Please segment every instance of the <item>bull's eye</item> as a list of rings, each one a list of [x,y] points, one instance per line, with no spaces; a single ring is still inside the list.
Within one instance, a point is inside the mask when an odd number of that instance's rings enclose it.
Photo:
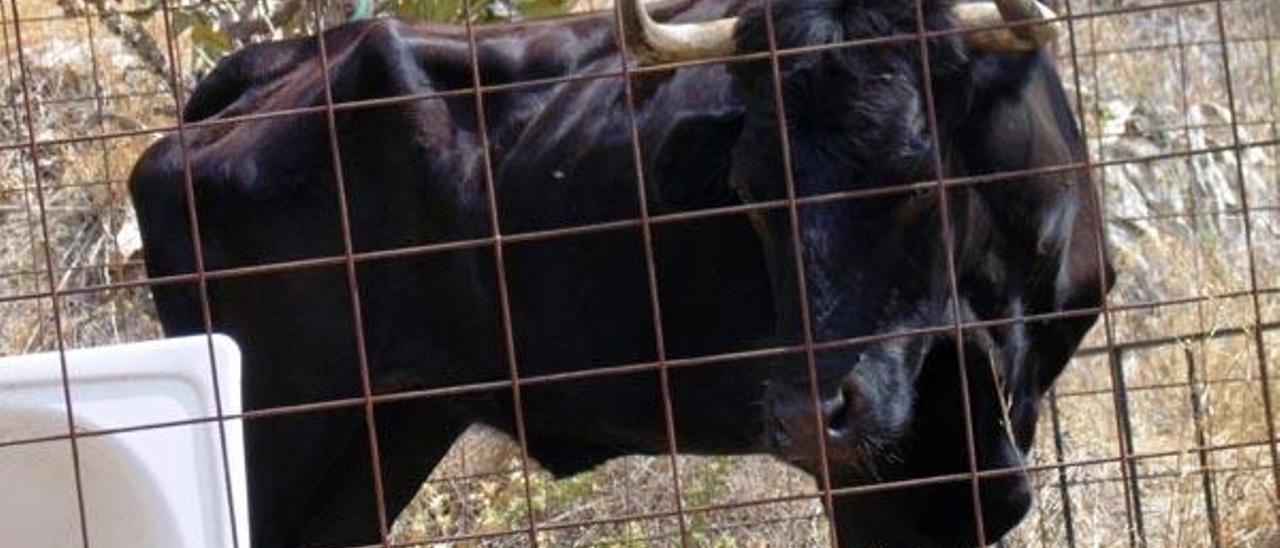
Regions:
[[[932,140],[923,134],[917,134],[909,138],[903,151],[903,156],[916,157],[924,156],[931,148],[932,144]]]

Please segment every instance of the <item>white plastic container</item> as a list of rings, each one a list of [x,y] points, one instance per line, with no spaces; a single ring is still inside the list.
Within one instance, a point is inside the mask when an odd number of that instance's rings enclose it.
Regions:
[[[69,351],[65,354],[76,431],[85,435],[77,437],[86,531],[91,548],[217,548],[233,546],[232,520],[240,548],[249,548],[248,523],[241,421],[210,420],[158,428],[138,428],[156,424],[218,417],[211,373],[209,345],[212,341],[223,415],[240,413],[240,353],[233,340],[217,334]],[[0,546],[30,548],[69,548],[82,546],[80,516],[59,356],[58,352],[0,359]],[[93,432],[131,428],[140,429],[97,435]],[[226,435],[224,463],[222,436]]]

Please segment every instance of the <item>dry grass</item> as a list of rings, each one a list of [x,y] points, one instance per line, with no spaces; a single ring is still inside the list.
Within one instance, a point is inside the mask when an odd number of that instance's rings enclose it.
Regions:
[[[137,236],[123,183],[134,160],[154,137],[143,136],[41,146],[0,152],[0,293],[6,297],[48,292],[52,284],[63,291],[140,277],[140,267],[127,256],[136,246]],[[172,119],[173,109],[162,95],[133,98],[120,95],[148,90],[163,90],[163,84],[139,67],[126,47],[99,25],[82,20],[36,21],[22,24],[22,57],[27,67],[25,87],[14,28],[7,26],[4,33],[3,105],[0,109],[0,139],[7,145],[27,145],[32,138],[41,142],[160,126]],[[61,301],[63,339],[72,346],[158,337],[158,329],[144,312],[150,305],[144,291],[113,291],[69,297]],[[13,300],[0,305],[0,351],[6,354],[55,349],[56,337],[49,300]],[[22,18],[42,18],[61,14],[51,2],[23,2],[19,4]],[[27,121],[23,89],[30,91],[32,124]],[[50,281],[45,261],[52,261],[56,279]]]
[[[1046,410],[1034,456],[1038,464],[1115,458],[1122,450],[1113,388],[1124,382],[1135,455],[1167,455],[1135,460],[1145,536],[1152,546],[1208,546],[1215,522],[1223,546],[1280,546],[1257,353],[1251,334],[1229,334],[1257,322],[1250,297],[1249,251],[1244,245],[1241,180],[1247,192],[1259,287],[1280,288],[1280,210],[1280,177],[1278,147],[1256,147],[1163,160],[1128,163],[1096,171],[1105,191],[1112,249],[1120,274],[1108,322],[1114,342],[1211,332],[1224,335],[1124,353],[1116,363],[1103,354],[1078,357],[1058,385],[1057,414]],[[1071,93],[1078,93],[1094,159],[1119,160],[1231,145],[1233,121],[1244,143],[1274,139],[1280,106],[1280,41],[1244,39],[1280,33],[1280,9],[1270,0],[1239,0],[1227,3],[1235,113],[1227,93],[1212,4],[1077,22],[1076,30],[1081,52],[1078,90],[1070,61],[1064,63]],[[0,355],[57,348],[50,300],[12,297],[139,278],[135,232],[122,182],[133,161],[156,135],[144,135],[0,152],[0,296]],[[12,26],[5,31],[6,60],[0,70],[0,140],[14,144],[145,128],[162,128],[173,121],[173,102],[160,81],[100,24],[81,20],[23,23],[23,43],[34,122],[29,133]],[[476,430],[457,445],[395,526],[397,541],[520,529],[528,520],[517,449],[499,435]],[[1006,543],[1010,546],[1065,546],[1067,511],[1077,546],[1125,545],[1128,539],[1123,468],[1110,462],[1039,473],[1036,508]],[[666,512],[674,507],[670,460],[636,457],[617,460],[589,473],[555,483],[535,469],[531,486],[534,514],[541,524]],[[689,516],[688,529],[697,546],[825,546],[825,524],[818,504],[810,499]],[[766,458],[679,458],[678,465],[687,507],[816,492],[813,480]],[[70,347],[159,337],[146,291],[128,290],[69,296],[59,301],[62,337]],[[545,545],[678,545],[679,525],[672,519],[650,519],[540,533]],[[23,18],[60,14],[57,4],[42,0],[20,0]],[[1109,50],[1182,41],[1192,46],[1091,56],[1092,43]],[[519,532],[459,545],[508,546],[528,543]],[[1280,296],[1261,296],[1262,321],[1280,321]],[[1280,364],[1280,331],[1265,334],[1268,365]],[[1195,451],[1198,427],[1209,446],[1245,445],[1201,455]],[[1206,466],[1217,519],[1209,520],[1204,483]],[[1124,306],[1195,297],[1184,304],[1129,309]],[[1101,322],[1085,346],[1105,346],[1108,338]],[[1193,388],[1186,383],[1190,366],[1200,383]],[[1057,448],[1053,434],[1055,421],[1062,434]],[[47,275],[46,258],[54,264],[54,280]]]

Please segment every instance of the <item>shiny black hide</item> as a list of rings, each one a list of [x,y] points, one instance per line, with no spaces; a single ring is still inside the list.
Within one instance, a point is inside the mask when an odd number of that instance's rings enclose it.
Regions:
[[[466,33],[460,28],[392,20],[363,21],[325,31],[338,155],[330,150],[325,93],[315,38],[251,46],[223,60],[186,101],[186,132],[157,141],[138,161],[130,182],[160,320],[168,336],[205,332],[199,283],[175,276],[197,272],[187,198],[194,203],[206,272],[310,259],[302,265],[211,277],[206,285],[212,330],[230,334],[243,347],[245,404],[254,410],[336,400],[346,404],[251,419],[246,424],[253,547],[365,545],[379,541],[368,426],[374,426],[387,519],[394,519],[459,434],[476,422],[516,435],[511,366],[524,378],[659,360],[641,229],[636,178],[643,171],[649,212],[658,215],[785,197],[783,154],[768,60],[695,66],[636,75],[633,85],[641,170],[635,168],[625,90],[620,77],[584,78],[620,69],[610,13],[561,20],[477,29],[478,78],[489,86],[572,75],[583,79],[486,91],[483,103],[487,156],[481,147],[480,114],[470,89],[473,76]],[[1086,174],[1069,167],[1083,159],[1083,147],[1055,70],[1042,54],[970,55],[957,37],[931,39],[928,52],[940,139],[932,139],[918,42],[785,57],[779,67],[796,191],[802,196],[915,183],[910,193],[804,207],[798,218],[814,336],[821,342],[980,320],[1012,319],[955,337],[945,331],[818,352],[821,412],[836,486],[968,471],[957,354],[963,347],[978,463],[984,470],[1017,467],[1030,445],[1039,400],[1095,319],[1091,311],[1109,285],[1109,267],[1098,251],[1097,210]],[[653,226],[654,261],[665,356],[672,360],[800,343],[803,333],[787,210],[776,207],[757,214],[733,213]],[[803,354],[727,360],[669,370],[677,447],[689,454],[772,453],[816,474],[818,433]],[[619,374],[520,386],[529,455],[557,476],[575,474],[621,454],[662,454],[668,447],[658,370],[642,367]],[[970,482],[836,499],[840,545],[971,545],[978,542]],[[890,0],[776,0],[773,16],[781,48],[914,32],[914,7]],[[655,7],[658,20],[696,21],[745,13],[738,39],[742,53],[764,49],[764,19],[758,5],[720,0],[694,0]],[[1025,475],[1017,471],[981,482],[985,541],[992,542],[1020,520],[1029,503]],[[507,351],[488,206],[486,156],[491,160],[510,306],[512,357]],[[939,217],[935,167],[952,177],[1067,165],[1067,169],[948,188],[948,224]],[[378,397],[480,383],[483,388],[380,402],[366,421],[362,356],[370,393]],[[355,262],[348,272],[336,172],[341,172]],[[618,225],[550,239],[521,238],[544,230],[614,222]],[[947,2],[927,0],[926,26],[948,29]],[[1020,318],[1081,308],[1086,312],[1050,322]],[[961,299],[949,299],[947,257],[954,263]],[[359,103],[408,94],[409,101]]]

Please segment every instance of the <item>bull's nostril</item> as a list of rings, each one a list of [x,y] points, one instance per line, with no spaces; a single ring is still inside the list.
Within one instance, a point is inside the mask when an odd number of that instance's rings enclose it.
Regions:
[[[824,403],[824,411],[827,435],[834,439],[840,439],[848,436],[853,433],[854,411],[853,407],[855,400],[854,388],[847,383],[842,386],[836,396]]]

